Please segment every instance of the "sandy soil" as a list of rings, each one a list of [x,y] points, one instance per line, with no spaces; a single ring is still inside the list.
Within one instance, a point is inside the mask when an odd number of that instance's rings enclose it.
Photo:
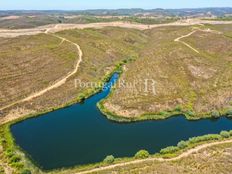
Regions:
[[[30,29],[24,29],[8,30],[4,29],[0,30],[0,37],[16,37],[22,35],[33,35],[41,33],[43,33],[48,30],[49,30],[49,32],[53,33],[64,30],[73,29],[97,28],[109,27],[113,27],[132,28],[142,30],[150,29],[158,27],[169,26],[188,26],[192,25],[213,24],[232,24],[232,21],[211,21],[196,19],[190,19],[186,20],[181,20],[176,22],[164,24],[160,24],[148,25],[134,23],[124,22],[111,22],[101,23],[81,24],[61,24],[41,26],[36,28]]]
[[[0,20],[8,20],[17,19],[21,17],[19,16],[7,16],[5,17],[1,17]]]
[[[71,41],[66,39],[66,38],[61,37],[54,34],[52,34],[53,36],[58,38],[61,39],[61,44],[65,41],[70,43],[76,46],[76,47],[78,51],[78,59],[74,69],[70,72],[64,77],[60,80],[53,84],[54,85],[48,86],[48,87],[29,96],[21,100],[15,101],[15,102],[5,106],[4,105],[1,109],[0,107],[0,111],[15,105],[23,102],[32,100],[32,99],[42,95],[47,92],[64,84],[68,78],[75,74],[77,71],[82,60],[82,56],[83,54],[81,49],[79,45]],[[44,33],[48,34],[48,30]],[[9,118],[11,118],[10,116]]]

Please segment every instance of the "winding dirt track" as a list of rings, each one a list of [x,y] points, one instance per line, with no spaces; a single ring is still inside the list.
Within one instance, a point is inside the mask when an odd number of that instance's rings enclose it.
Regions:
[[[181,41],[181,39],[188,37],[195,33],[197,30],[195,30],[186,35],[184,35],[175,39],[174,41],[177,42],[179,42],[185,45],[191,49],[195,52],[199,54],[200,52],[196,49],[192,47],[192,46],[187,43],[183,41]]]
[[[190,155],[201,150],[212,146],[228,143],[232,143],[232,139],[228,140],[218,142],[214,142],[197,146],[197,147],[190,149],[176,157],[171,158],[167,159],[161,158],[149,158],[140,160],[136,160],[128,162],[116,164],[104,167],[102,167],[86,171],[75,173],[76,174],[86,174],[94,172],[99,172],[105,170],[114,169],[116,167],[123,167],[127,165],[133,164],[137,164],[145,162],[164,162],[175,161],[181,159]]]
[[[1,108],[0,107],[0,111],[15,105],[19,103],[21,103],[27,101],[32,100],[32,99],[42,95],[47,92],[64,84],[68,78],[75,74],[77,71],[82,60],[83,53],[79,45],[67,39],[54,34],[51,34],[51,35],[60,39],[61,39],[61,43],[59,45],[65,41],[70,43],[76,46],[76,49],[77,47],[79,57],[76,64],[75,65],[74,69],[70,72],[64,77],[60,80],[54,83],[53,85],[49,86],[48,87],[29,96],[23,99],[19,100],[15,102],[5,106]],[[46,30],[45,33],[48,34],[49,30]]]
[[[200,145],[194,148],[188,150],[179,155],[179,156],[167,159],[163,158],[151,158],[139,160],[136,160],[128,162],[116,164],[104,167],[102,167],[86,171],[75,173],[76,174],[86,174],[95,172],[99,172],[105,170],[113,169],[117,167],[123,167],[127,165],[133,164],[133,165],[145,162],[153,162],[157,161],[158,162],[164,162],[175,161],[181,159],[201,150],[212,146],[228,143],[232,143],[232,139],[228,140],[218,142],[214,142],[206,144]],[[187,43],[183,41],[180,40],[182,39],[190,36],[193,34],[198,31],[209,32],[218,34],[222,34],[220,32],[208,29],[207,30],[203,30],[198,28],[195,28],[195,30],[185,35],[179,37],[174,40],[175,42],[179,42],[185,45],[197,53],[200,54],[200,52]]]
[[[212,33],[217,34],[222,34],[221,32],[214,30],[209,29],[209,28],[205,30],[199,28],[195,28],[194,31],[191,32],[185,35],[179,37],[174,40],[175,42],[179,42],[183,44],[191,49],[195,52],[199,54],[201,53],[196,49],[187,43],[183,41],[181,41],[181,39],[186,38],[190,36],[196,32],[199,31]]]

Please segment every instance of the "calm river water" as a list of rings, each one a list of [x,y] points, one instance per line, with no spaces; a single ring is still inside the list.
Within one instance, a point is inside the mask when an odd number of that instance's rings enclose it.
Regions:
[[[188,121],[182,116],[171,117],[169,119],[157,121],[148,121],[133,123],[117,123],[106,119],[96,107],[97,102],[104,98],[109,94],[110,90],[108,89],[91,97],[81,104],[75,104],[69,107],[45,114],[39,117],[32,118],[18,123],[11,126],[11,131],[18,145],[43,169],[51,169],[74,166],[102,161],[108,155],[113,155],[116,157],[122,157],[133,156],[139,149],[145,149],[152,153],[158,152],[162,148],[172,145],[176,145],[178,141],[188,139],[189,137],[202,135],[210,133],[218,133],[222,130],[228,130],[232,129],[232,121],[223,117],[216,120],[204,119],[196,121]],[[118,74],[114,74],[110,80],[110,84],[118,79]]]

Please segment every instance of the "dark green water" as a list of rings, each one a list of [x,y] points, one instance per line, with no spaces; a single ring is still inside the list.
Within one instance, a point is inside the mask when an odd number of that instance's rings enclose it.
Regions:
[[[222,118],[215,120],[211,120],[207,119],[195,121],[188,121],[182,116],[173,117],[166,120],[141,122],[126,124],[112,122],[106,119],[99,111],[96,106],[96,103],[108,95],[109,90],[106,90],[88,99],[82,104],[75,104],[70,107],[51,112],[40,117],[32,118],[16,124],[12,125],[11,131],[18,145],[29,154],[32,159],[43,169],[51,169],[97,162],[102,161],[104,157],[111,154],[117,157],[133,156],[139,149],[145,149],[152,153],[158,152],[162,148],[167,146],[174,145],[181,140],[189,139],[189,137],[202,135],[210,133],[218,133],[222,130],[228,130],[232,129],[232,121],[226,118]],[[117,80],[118,75],[114,74],[109,82],[111,83]]]

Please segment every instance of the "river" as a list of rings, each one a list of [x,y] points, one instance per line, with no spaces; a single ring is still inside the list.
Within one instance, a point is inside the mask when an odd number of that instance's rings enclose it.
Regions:
[[[96,105],[100,100],[106,97],[110,93],[110,88],[101,92],[89,98],[80,104],[75,104],[69,107],[57,110],[38,117],[31,118],[15,124],[11,126],[11,131],[17,145],[21,147],[35,163],[43,169],[47,170],[86,164],[102,161],[108,155],[113,155],[116,157],[132,157],[138,150],[145,149],[152,153],[158,152],[162,148],[172,145],[176,145],[181,140],[185,140],[190,137],[213,133],[218,133],[222,130],[232,130],[232,121],[224,117],[215,120],[205,119],[194,121],[187,120],[182,116],[177,116],[164,120],[127,123],[118,123],[108,120],[98,109]],[[108,83],[114,83],[118,78],[118,74],[114,74]]]

